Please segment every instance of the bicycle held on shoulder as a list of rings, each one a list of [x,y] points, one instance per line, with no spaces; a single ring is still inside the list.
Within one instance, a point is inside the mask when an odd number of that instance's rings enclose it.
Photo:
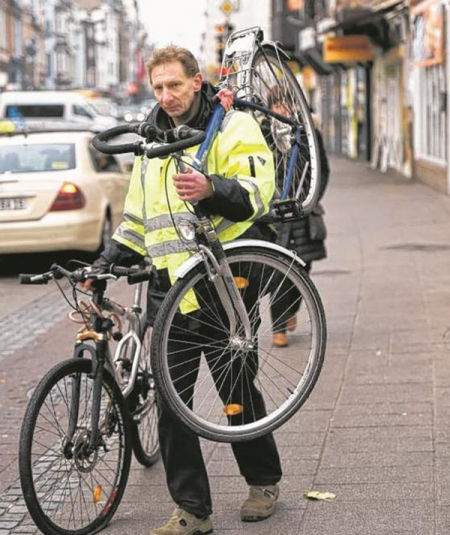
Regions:
[[[26,504],[33,520],[45,535],[94,533],[106,526],[120,503],[128,478],[132,448],[138,462],[147,467],[155,463],[159,456],[155,391],[149,360],[149,330],[140,304],[144,283],[151,275],[148,268],[139,267],[133,268],[113,267],[110,273],[98,273],[89,266],[70,271],[54,264],[49,272],[37,275],[20,275],[22,284],[46,284],[49,280],[67,279],[73,287],[74,309],[70,318],[82,325],[75,344],[73,358],[60,362],[43,377],[31,395],[21,429],[19,456],[20,479]],[[124,307],[105,296],[107,281],[126,275],[131,283],[137,283],[132,307]],[[92,280],[92,298],[87,302],[78,299],[76,283]],[[113,354],[110,345],[113,339],[118,342]]]
[[[176,281],[167,294],[156,317],[151,343],[151,363],[157,387],[165,403],[183,422],[200,435],[211,440],[231,442],[254,439],[279,427],[295,413],[308,397],[319,375],[325,351],[326,335],[325,316],[320,298],[300,259],[293,252],[266,241],[242,240],[221,244],[211,221],[196,204],[193,208],[195,218],[178,222],[178,235],[193,256],[175,272]],[[245,99],[234,98],[234,107],[251,111],[262,127],[268,130],[280,156],[278,174],[282,171],[284,180],[279,197],[273,204],[274,219],[282,221],[308,214],[314,207],[319,193],[320,179],[316,140],[308,108],[300,88],[276,45],[261,43],[261,31],[256,28],[231,35],[225,54],[232,64],[224,81],[229,86],[237,85]],[[133,152],[143,158],[174,157],[180,169],[187,164],[203,173],[208,152],[225,116],[224,107],[218,102],[205,131],[195,130],[184,125],[162,132],[156,126],[146,123],[118,126],[97,135],[92,142],[98,150],[107,153]],[[270,315],[277,311],[274,323],[280,323],[301,302],[297,334],[289,349],[272,348]],[[136,133],[146,140],[127,144],[112,144],[111,140],[123,133]],[[195,157],[181,151],[198,145]],[[247,54],[250,39],[252,52]],[[288,295],[295,296],[295,300],[287,300]]]
[[[319,376],[324,357],[326,341],[326,325],[322,302],[299,256],[275,244],[258,240],[239,240],[222,244],[210,219],[195,205],[193,219],[177,222],[178,235],[192,255],[176,272],[176,280],[159,308],[151,333],[150,368],[142,344],[148,338],[140,321],[134,322],[140,305],[129,311],[105,298],[105,279],[131,273],[113,266],[109,275],[83,269],[70,272],[58,266],[46,274],[23,277],[22,282],[35,283],[65,277],[74,284],[89,278],[94,280],[92,301],[77,308],[86,327],[79,335],[74,358],[57,365],[43,378],[32,395],[22,428],[20,451],[20,475],[26,503],[34,520],[44,534],[87,535],[105,527],[117,508],[127,482],[132,444],[137,460],[149,465],[157,454],[157,442],[145,441],[145,432],[154,420],[154,386],[160,398],[188,427],[207,439],[229,442],[254,439],[276,429],[296,413],[309,396]],[[231,35],[224,53],[224,83],[238,92],[233,105],[253,114],[274,150],[277,173],[285,178],[273,208],[274,220],[283,221],[310,213],[319,195],[320,174],[314,130],[306,101],[278,46],[264,42],[258,27]],[[93,143],[98,150],[110,154],[131,152],[143,158],[174,157],[181,171],[186,163],[202,172],[209,150],[225,114],[222,104],[216,106],[205,132],[183,126],[164,132],[147,123],[120,125],[95,136]],[[299,306],[296,331],[288,348],[273,348],[271,331]],[[109,342],[121,317],[132,319],[128,333],[118,344],[117,359],[109,354]],[[138,134],[143,140],[116,145],[109,142],[124,133]],[[193,159],[182,151],[200,145]]]

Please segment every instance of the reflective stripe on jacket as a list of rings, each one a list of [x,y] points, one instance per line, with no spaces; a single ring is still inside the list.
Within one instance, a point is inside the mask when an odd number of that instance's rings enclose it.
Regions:
[[[176,171],[175,161],[171,158],[150,160],[146,158],[136,157],[125,203],[123,219],[112,238],[142,255],[150,255],[158,269],[167,268],[172,282],[174,272],[192,253],[192,248],[180,241],[172,220],[178,222],[183,219],[191,220],[195,218],[186,205],[178,196],[171,177]],[[220,239],[224,242],[232,240],[244,233],[252,224],[254,220],[267,213],[274,190],[274,169],[272,153],[268,147],[258,124],[248,113],[232,110],[226,116],[221,130],[216,137],[207,158],[206,172],[211,175],[215,174],[227,179],[235,179],[248,192],[253,212],[246,221],[233,222],[222,217],[219,213],[212,218]],[[189,154],[195,155],[198,146],[188,150]]]

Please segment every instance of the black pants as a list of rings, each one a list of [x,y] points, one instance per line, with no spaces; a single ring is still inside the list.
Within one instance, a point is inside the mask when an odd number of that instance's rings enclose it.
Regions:
[[[171,372],[172,380],[186,403],[190,405],[202,351],[207,362],[218,392],[224,403],[237,402],[246,407],[251,406],[251,410],[230,418],[239,418],[238,424],[262,417],[266,414],[263,397],[253,382],[258,370],[257,350],[247,356],[248,379],[242,391],[233,379],[224,381],[222,361],[229,364],[230,354],[226,352],[218,358],[217,346],[208,347],[205,340],[218,338],[218,332],[207,318],[207,313],[199,311],[196,321],[178,313],[170,336],[169,355],[169,365],[175,364]],[[211,515],[212,505],[208,477],[201,450],[198,436],[178,420],[164,404],[160,403],[159,432],[161,452],[166,472],[168,487],[173,500],[181,508],[197,516]],[[273,485],[279,481],[282,474],[279,456],[273,435],[269,434],[254,440],[231,444],[241,474],[249,485]],[[250,291],[246,293],[246,310],[252,310],[256,297]],[[253,318],[252,326],[257,330],[259,323],[258,318]],[[235,377],[241,365],[236,359],[237,368],[231,375]],[[171,354],[178,358],[177,363],[171,363]],[[221,321],[228,321],[224,315]],[[177,326],[179,321],[180,328],[177,333]],[[198,288],[200,295],[204,291]],[[182,354],[182,362],[178,359]]]

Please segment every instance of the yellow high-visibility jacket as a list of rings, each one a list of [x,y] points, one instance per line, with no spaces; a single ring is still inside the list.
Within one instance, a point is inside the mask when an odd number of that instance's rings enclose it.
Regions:
[[[254,220],[267,213],[275,189],[275,174],[272,154],[265,140],[258,124],[249,114],[231,109],[226,115],[209,153],[205,171],[212,177],[213,197],[199,202],[211,215],[220,240],[224,242],[236,239],[252,225]],[[150,160],[145,157],[136,157],[125,202],[123,220],[113,235],[113,239],[144,256],[149,255],[157,269],[167,268],[172,284],[174,279],[173,273],[192,253],[188,245],[180,240],[173,226],[172,218],[177,222],[184,219],[191,220],[196,219],[177,194],[171,176],[176,173],[175,160],[171,158]],[[234,218],[232,202],[227,197],[224,181],[234,180],[247,191],[252,211],[243,222],[238,214]],[[199,146],[187,150],[194,156]],[[221,213],[221,205],[227,216],[227,220]]]

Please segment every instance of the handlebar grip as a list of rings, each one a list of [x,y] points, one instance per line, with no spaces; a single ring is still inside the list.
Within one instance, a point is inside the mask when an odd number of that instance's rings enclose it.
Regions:
[[[121,277],[130,275],[131,269],[127,267],[112,265],[110,268],[110,273],[118,277]]]
[[[206,137],[206,133],[200,130],[197,134],[192,137],[185,139],[172,143],[154,147],[144,150],[148,158],[153,158],[158,157],[167,156],[171,154],[202,143]]]
[[[108,141],[122,134],[131,133],[138,134],[139,132],[140,123],[133,123],[129,124],[116,126],[98,134],[92,139],[92,145],[98,150],[106,154],[119,154],[132,152],[139,155],[142,143],[141,141],[136,141],[132,143],[120,144],[114,144],[110,145]]]
[[[135,284],[149,280],[152,278],[152,273],[148,271],[138,271],[138,272],[128,275],[127,280],[128,284],[132,285]]]
[[[40,285],[47,284],[49,279],[48,278],[43,276],[44,275],[28,274],[19,274],[19,284]]]

